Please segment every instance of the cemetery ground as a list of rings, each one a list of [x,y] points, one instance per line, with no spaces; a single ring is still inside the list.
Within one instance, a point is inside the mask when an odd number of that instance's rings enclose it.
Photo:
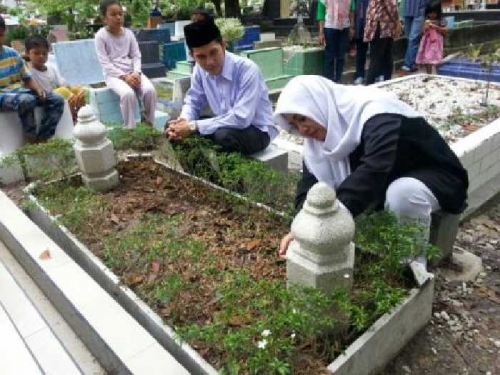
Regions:
[[[437,375],[462,374],[476,375],[483,374],[500,375],[500,213],[500,197],[497,196],[476,215],[461,224],[454,248],[464,249],[482,258],[484,270],[477,279],[469,282],[448,281],[442,271],[451,265],[446,264],[435,272],[437,276],[432,320],[403,350],[399,355],[384,371],[384,375],[422,374]]]

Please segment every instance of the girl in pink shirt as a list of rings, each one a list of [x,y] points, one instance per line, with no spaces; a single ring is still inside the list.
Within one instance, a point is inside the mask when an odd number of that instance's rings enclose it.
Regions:
[[[136,103],[136,93],[139,94],[144,106],[146,122],[151,125],[154,123],[154,118],[156,102],[156,92],[152,83],[147,77],[141,74],[141,55],[137,41],[131,31],[123,27],[123,11],[119,0],[106,0],[101,2],[100,9],[106,25],[98,31],[95,37],[97,55],[103,70],[107,86],[120,97],[120,106],[125,128],[131,128],[135,126],[134,110]]]

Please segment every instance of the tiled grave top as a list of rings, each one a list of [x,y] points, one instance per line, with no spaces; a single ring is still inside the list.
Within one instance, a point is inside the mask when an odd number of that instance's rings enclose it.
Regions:
[[[14,279],[12,275],[0,261],[0,310],[0,326],[5,325],[7,316],[11,323],[11,327],[5,326],[1,328],[3,344],[7,345],[2,351],[0,366],[4,374],[12,373],[25,374],[43,373],[54,374],[81,374],[81,370],[75,363],[37,310]]]
[[[70,85],[87,85],[104,82],[104,78],[102,70],[99,62],[97,56],[94,39],[80,40],[53,44],[53,49],[55,54],[58,67],[61,74]]]

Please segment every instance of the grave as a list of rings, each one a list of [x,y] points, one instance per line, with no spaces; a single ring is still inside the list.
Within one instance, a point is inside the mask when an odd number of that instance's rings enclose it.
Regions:
[[[109,294],[114,296],[123,308],[146,328],[149,333],[164,347],[191,373],[216,374],[217,370],[206,362],[203,358],[188,345],[175,340],[175,335],[172,329],[163,323],[160,317],[141,301],[135,293],[122,285],[119,280],[110,270],[67,230],[60,225],[54,223],[54,218],[47,214],[34,197],[30,195],[30,200],[34,203],[30,209],[30,216],[55,242],[72,256]],[[431,316],[434,283],[432,278],[420,289],[412,289],[407,297],[392,311],[382,316],[361,336],[340,355],[335,361],[328,365],[329,369],[337,374],[354,375],[369,375],[381,370],[414,335],[428,322]],[[331,219],[331,215],[323,215],[321,211],[338,212],[338,207],[333,200],[320,194],[314,199],[308,196],[307,205],[312,207],[310,211],[319,221]],[[345,245],[340,247],[341,253],[352,253],[354,248],[347,234],[355,232],[352,224],[344,220],[337,223],[340,227],[334,234],[341,237],[341,243]],[[333,257],[325,255],[324,259],[331,263],[333,272],[340,273],[336,263],[342,264],[345,272],[341,272],[339,276],[347,286],[350,281],[344,274],[352,263],[351,256],[339,257],[336,253]],[[323,249],[333,239],[329,238],[312,242]],[[303,230],[304,244],[310,247],[309,232]],[[6,222],[8,235],[14,231],[10,222]],[[17,246],[15,250],[22,254],[28,251]],[[321,273],[328,272],[326,268],[321,268]],[[323,232],[319,229],[318,236]],[[58,287],[65,287],[61,283]],[[307,257],[312,256],[306,252]]]
[[[170,34],[171,35],[169,28],[147,28],[145,29],[141,29],[135,32],[141,51],[142,57],[142,69],[144,74],[149,78],[165,77],[166,73],[165,68],[167,68],[162,60],[163,48],[164,44],[171,42]],[[155,48],[154,41],[158,43]]]
[[[490,72],[488,67],[482,67],[480,62],[476,62],[465,59],[453,59],[445,62],[437,67],[437,73],[440,75],[465,78],[495,82],[500,82],[500,63],[493,64]]]
[[[151,79],[161,77],[165,77],[166,73],[166,68],[164,64],[160,60],[160,49],[158,41],[153,40],[151,41],[142,41],[138,42],[141,53],[141,67],[142,73]]]
[[[158,25],[157,26],[158,29],[168,29],[169,31],[169,36],[171,36],[175,35],[175,21],[170,22],[166,21],[168,22],[163,22]]]
[[[240,51],[249,50],[253,48],[254,43],[260,41],[260,26],[256,25],[251,26],[244,26],[244,35],[240,40],[233,42],[233,48],[235,52]]]
[[[270,94],[281,91],[281,90],[292,77],[284,72],[283,62],[284,60],[284,53],[282,48],[278,48],[269,48],[257,50],[242,51],[241,56],[248,58],[257,64],[260,68]]]
[[[0,142],[0,160],[23,146],[24,140],[22,128],[17,112],[0,112],[1,133]],[[65,102],[63,114],[56,128],[54,137],[66,139],[73,139],[73,121],[69,105]],[[18,164],[10,166],[0,166],[0,184],[10,184],[24,179],[24,174]],[[42,113],[42,107],[35,108],[35,117],[38,125],[40,124]]]
[[[284,47],[284,73],[292,76],[301,75],[322,75],[324,62],[324,48],[320,47],[310,47],[293,46],[289,47]]]
[[[175,21],[174,28],[174,32],[173,36],[171,33],[171,39],[174,41],[180,41],[184,39],[184,26],[185,26],[192,22],[189,20],[177,20],[179,21]]]
[[[122,123],[122,117],[119,104],[119,97],[113,91],[106,87],[96,88],[91,86],[102,85],[104,81],[104,77],[97,57],[94,38],[76,41],[59,43],[53,45],[57,65],[61,74],[70,85],[83,85],[90,86],[89,91],[89,103],[97,117],[103,122],[108,123]],[[160,128],[168,121],[168,117],[164,112],[155,111],[155,127]],[[135,111],[136,115],[136,121],[140,122],[140,112],[138,101]]]
[[[168,70],[173,70],[177,68],[178,63],[182,62],[186,62],[187,57],[186,52],[185,43],[182,41],[178,42],[172,42],[164,44],[163,45],[162,61],[165,66]],[[179,71],[184,73],[186,69],[182,70],[179,66]],[[171,76],[173,72],[169,71],[168,76]],[[188,74],[190,73],[188,70]]]

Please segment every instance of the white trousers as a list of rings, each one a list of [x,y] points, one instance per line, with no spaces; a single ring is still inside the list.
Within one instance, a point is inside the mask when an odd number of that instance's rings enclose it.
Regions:
[[[431,222],[431,214],[441,208],[438,201],[430,189],[424,183],[417,179],[408,177],[402,177],[392,182],[389,186],[386,193],[385,209],[394,213],[401,223],[415,222],[422,225],[422,238],[416,240],[428,242]]]
[[[124,81],[116,77],[107,77],[106,82],[107,86],[117,94],[120,98],[120,106],[125,128],[131,128],[135,127],[134,111],[136,104],[136,92]],[[138,94],[139,94],[144,106],[146,121],[151,124],[154,124],[154,119],[156,104],[156,92],[154,87],[150,80],[145,75],[141,75],[141,86],[138,90]]]

